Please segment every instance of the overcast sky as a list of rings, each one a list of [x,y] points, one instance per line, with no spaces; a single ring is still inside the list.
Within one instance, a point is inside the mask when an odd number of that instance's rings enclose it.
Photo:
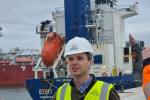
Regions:
[[[52,16],[51,12],[55,10],[56,7],[64,7],[64,0],[0,0],[0,24],[3,28],[4,29],[0,32],[3,34],[3,37],[0,37],[0,46],[3,50],[3,52],[8,52],[9,48],[13,48],[18,47],[26,49],[26,48],[35,49],[40,49],[40,35],[36,33],[36,27],[38,24],[39,26],[41,21],[50,20],[52,20]],[[139,15],[129,18],[125,20],[125,39],[128,40],[128,35],[131,34],[137,40],[143,40],[145,43],[145,45],[150,45],[150,0],[118,0],[117,4],[120,5],[131,5],[135,3],[136,2],[138,2],[139,11]]]

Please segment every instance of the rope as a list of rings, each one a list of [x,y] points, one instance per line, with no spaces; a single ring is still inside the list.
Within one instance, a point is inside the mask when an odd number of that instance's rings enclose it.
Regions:
[[[50,83],[50,82],[46,80],[50,85],[58,89],[57,87],[52,84],[54,83]],[[53,79],[53,81],[54,81],[54,80]]]
[[[53,85],[54,79],[51,84],[48,80],[46,80],[50,85],[49,91],[50,90],[52,86],[58,89],[57,87]],[[45,100],[47,96],[49,93],[48,91],[47,93],[43,100]]]

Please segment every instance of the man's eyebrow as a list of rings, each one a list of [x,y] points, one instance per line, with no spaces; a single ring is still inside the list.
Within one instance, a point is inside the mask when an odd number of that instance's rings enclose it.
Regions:
[[[77,55],[79,56],[75,56],[78,57],[84,57],[80,55]],[[74,57],[68,56],[68,58],[72,58]]]
[[[76,57],[83,57],[79,55],[79,56]]]
[[[71,58],[73,57],[69,57],[67,58]]]

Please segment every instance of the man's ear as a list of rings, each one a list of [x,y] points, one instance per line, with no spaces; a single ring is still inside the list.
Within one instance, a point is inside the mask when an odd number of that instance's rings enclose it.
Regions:
[[[90,60],[89,63],[90,67],[93,65],[94,61],[92,60]]]

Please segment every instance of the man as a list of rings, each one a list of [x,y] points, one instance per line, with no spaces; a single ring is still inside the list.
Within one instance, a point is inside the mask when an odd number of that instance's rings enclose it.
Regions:
[[[143,89],[145,96],[147,100],[150,100],[150,46],[148,46],[142,51],[143,63]]]
[[[72,81],[60,87],[56,93],[54,95],[52,100],[120,100],[120,98],[118,94],[113,87],[113,85],[100,81],[98,81],[96,80],[94,75],[90,74],[89,75],[90,69],[90,68],[93,64],[92,56],[94,52],[93,53],[93,49],[90,43],[84,38],[75,37],[68,42],[65,48],[65,51],[64,56],[68,57],[68,62],[69,70],[73,77]]]

